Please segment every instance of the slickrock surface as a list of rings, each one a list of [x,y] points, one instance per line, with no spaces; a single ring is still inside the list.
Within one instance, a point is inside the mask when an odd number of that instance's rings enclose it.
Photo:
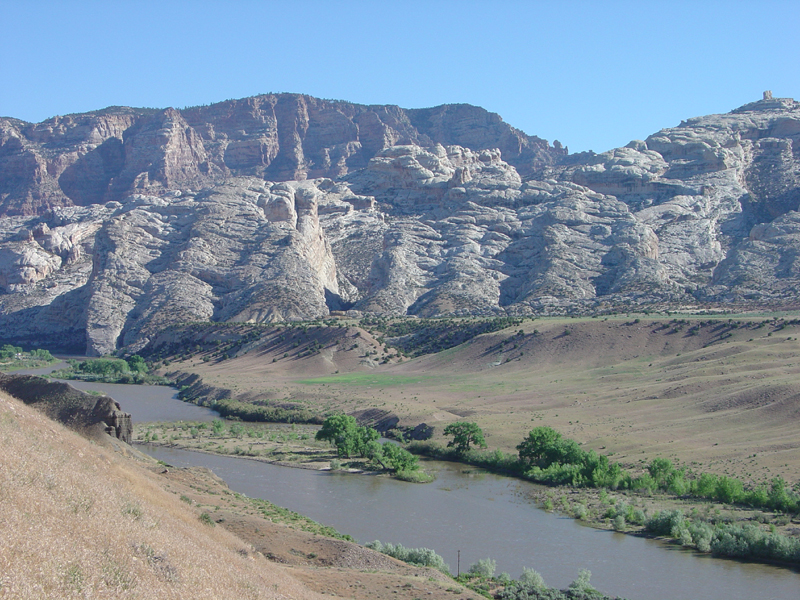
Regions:
[[[800,103],[787,99],[764,99],[723,115],[698,117],[606,153],[567,155],[565,148],[521,133],[482,109],[462,104],[415,110],[324,101],[299,95],[267,95],[177,111],[113,108],[31,124],[0,118],[0,254],[0,325],[5,339],[94,354],[109,354],[121,347],[140,348],[164,325],[180,321],[226,320],[264,322],[321,317],[333,310],[428,316],[445,314],[514,315],[589,311],[611,307],[683,306],[706,302],[761,307],[793,306],[800,288],[797,259],[800,242]]]

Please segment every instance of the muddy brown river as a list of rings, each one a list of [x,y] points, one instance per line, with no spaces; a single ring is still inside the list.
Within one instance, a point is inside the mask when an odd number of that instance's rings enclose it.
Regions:
[[[605,593],[636,600],[800,600],[800,572],[785,568],[713,558],[654,540],[584,527],[575,521],[542,511],[526,499],[533,484],[489,474],[454,463],[426,461],[425,468],[438,475],[431,484],[411,484],[372,475],[356,475],[280,467],[251,460],[140,445],[140,449],[174,466],[207,466],[224,479],[233,490],[273,502],[349,534],[363,543],[378,539],[411,547],[430,547],[445,558],[455,574],[459,549],[462,572],[477,560],[488,557],[497,560],[497,573],[504,571],[517,578],[525,566],[539,571],[549,586],[565,588],[584,567],[592,572],[591,584]],[[78,388],[104,391],[119,401],[123,409],[132,413],[134,421],[206,420],[216,417],[212,411],[181,402],[172,388],[71,382]]]

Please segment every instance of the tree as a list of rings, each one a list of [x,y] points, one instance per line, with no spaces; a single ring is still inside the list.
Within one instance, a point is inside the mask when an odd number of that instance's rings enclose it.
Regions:
[[[542,426],[534,429],[529,432],[528,437],[516,447],[521,462],[528,466],[537,466],[541,468],[545,468],[554,462],[558,453],[557,451],[561,441],[561,434],[550,427]]]
[[[6,359],[7,358],[14,358],[18,354],[23,352],[23,348],[14,346],[8,344],[4,344],[0,350],[0,358]]]
[[[670,475],[674,472],[674,467],[671,461],[665,458],[654,458],[648,466],[648,470],[650,474],[660,487],[666,487],[666,485]]]
[[[80,362],[77,366],[77,370],[86,373],[110,377],[120,375],[129,372],[129,365],[125,360],[112,358],[99,358],[95,359],[90,359]]]
[[[147,373],[148,369],[144,358],[139,355],[133,355],[126,360],[131,371],[141,373]]]
[[[354,417],[340,414],[330,416],[326,418],[321,428],[315,435],[316,440],[328,441],[337,448],[337,455],[349,457],[358,450],[358,426]]]
[[[330,416],[325,420],[321,429],[317,433],[314,439],[328,441],[336,447],[338,456],[349,457],[354,454],[370,458],[369,453],[374,451],[371,442],[377,442],[380,435],[375,429],[363,426],[358,426],[355,417],[340,414]]]
[[[368,442],[365,446],[364,456],[373,463],[379,464],[385,468],[386,468],[385,458],[382,444],[376,440]]]
[[[482,430],[476,423],[466,422],[455,422],[446,426],[443,433],[447,436],[452,435],[453,439],[447,444],[447,447],[455,447],[456,452],[460,454],[466,453],[469,449],[471,444],[484,448],[487,447]]]
[[[30,352],[31,356],[42,360],[51,361],[55,360],[49,351],[44,349],[35,349]]]
[[[385,462],[384,466],[387,466],[397,472],[413,471],[418,468],[418,457],[397,445],[387,441],[383,446],[383,459]]]
[[[380,435],[378,431],[370,427],[363,426],[356,429],[357,445],[356,451],[363,457],[369,458],[368,452],[371,447],[370,445],[378,442]]]

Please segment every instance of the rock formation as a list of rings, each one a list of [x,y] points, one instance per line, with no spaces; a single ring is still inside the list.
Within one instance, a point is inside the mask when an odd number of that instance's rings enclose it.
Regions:
[[[173,322],[220,320],[265,322],[324,317],[332,310],[401,315],[519,315],[590,311],[609,308],[721,303],[763,307],[793,305],[800,289],[800,267],[795,265],[800,243],[800,104],[789,99],[766,97],[726,114],[695,118],[604,154],[573,154],[507,126],[498,116],[464,104],[409,111],[389,106],[370,107],[293,95],[268,95],[178,111],[117,108],[54,119],[35,125],[0,119],[0,330],[5,340],[93,354],[139,349],[160,329]]]
[[[129,444],[132,438],[132,426],[131,415],[122,411],[119,403],[108,396],[96,396],[77,390],[64,382],[52,382],[40,377],[25,375],[7,375],[0,372],[0,388],[5,392],[42,412],[52,419],[58,421],[75,430],[90,437],[99,433],[107,434]]]
[[[334,178],[363,167],[377,152],[400,143],[429,146],[438,142],[463,145],[477,149],[498,147],[523,174],[553,163],[567,151],[508,126],[498,115],[470,105],[446,105],[429,109],[405,110],[395,106],[366,106],[293,94],[270,94],[199,107],[161,110],[114,107],[89,113],[54,117],[37,125],[9,118],[0,118],[0,214],[40,214],[51,207],[79,206],[124,200],[130,193],[156,193],[177,189],[197,189],[234,176],[252,176],[275,181],[325,177]]]

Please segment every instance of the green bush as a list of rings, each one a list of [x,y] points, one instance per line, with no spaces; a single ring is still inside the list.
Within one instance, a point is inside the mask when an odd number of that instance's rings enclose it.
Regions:
[[[433,550],[426,548],[405,548],[400,544],[394,545],[389,543],[385,545],[378,540],[365,544],[365,547],[372,549],[407,563],[425,567],[431,567],[439,570],[449,575],[449,567],[444,561],[444,559]]]
[[[256,422],[305,423],[318,423],[323,422],[321,418],[304,409],[267,406],[259,404],[242,402],[230,399],[222,399],[213,403],[210,407],[224,417],[234,417],[243,421]],[[179,393],[179,397],[186,398],[186,393]]]
[[[88,359],[79,363],[75,369],[81,372],[98,375],[109,376],[119,375],[130,371],[128,363],[124,360],[120,359],[101,358],[95,359]]]
[[[646,529],[653,534],[673,538],[685,546],[692,546],[703,552],[711,552],[721,556],[796,563],[800,562],[800,540],[772,532],[768,532],[753,524],[744,525],[721,523],[714,525],[701,521],[688,521],[680,510],[659,512],[646,523]]]
[[[0,359],[4,359],[15,358],[17,354],[21,354],[24,350],[22,348],[7,344],[4,344],[0,350]]]
[[[469,567],[468,574],[484,578],[492,578],[496,569],[496,560],[489,558],[481,559]]]

